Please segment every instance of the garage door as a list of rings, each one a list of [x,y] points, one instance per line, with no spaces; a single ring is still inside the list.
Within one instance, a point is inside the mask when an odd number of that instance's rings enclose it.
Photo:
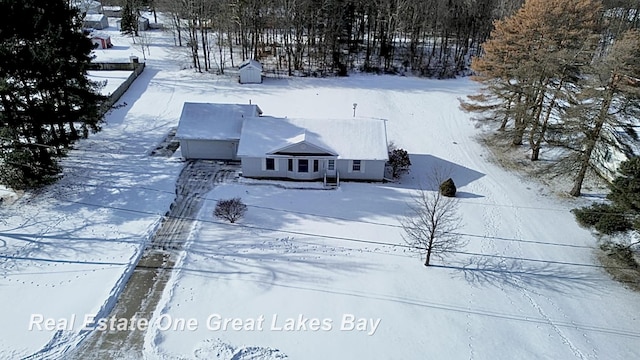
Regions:
[[[210,159],[231,160],[236,159],[237,141],[222,141],[200,140],[181,140],[182,156],[189,159]]]

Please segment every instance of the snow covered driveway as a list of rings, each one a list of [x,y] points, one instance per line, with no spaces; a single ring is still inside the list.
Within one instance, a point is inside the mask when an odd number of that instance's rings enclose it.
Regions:
[[[213,161],[189,161],[180,174],[176,183],[176,198],[158,228],[151,236],[151,240],[113,308],[107,319],[151,319],[167,282],[171,276],[176,262],[193,227],[195,216],[199,211],[205,194],[213,188],[214,184],[223,182],[235,173],[236,167],[221,165]],[[110,325],[110,330],[100,330],[94,331],[73,353],[73,358],[84,359],[92,357],[107,358],[141,358],[144,345],[145,330],[135,326],[129,331],[115,331],[115,325]]]

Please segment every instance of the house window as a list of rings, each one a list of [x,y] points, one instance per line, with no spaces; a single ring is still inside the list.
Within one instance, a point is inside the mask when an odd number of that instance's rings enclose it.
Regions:
[[[309,164],[307,159],[302,159],[298,160],[298,172],[303,173],[307,173],[309,170]]]
[[[266,170],[275,170],[275,159],[271,158],[267,158],[265,159],[266,163],[266,167],[265,165]]]
[[[293,159],[288,159],[288,171],[293,172]]]
[[[335,170],[335,160],[328,160],[327,169],[328,170],[332,171]]]
[[[353,160],[352,165],[352,171],[355,172],[360,172],[361,170],[361,160]]]
[[[313,160],[313,172],[318,172],[319,170],[319,160]]]

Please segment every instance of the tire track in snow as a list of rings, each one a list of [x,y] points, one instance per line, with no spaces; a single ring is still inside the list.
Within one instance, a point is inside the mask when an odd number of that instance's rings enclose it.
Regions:
[[[129,280],[117,298],[108,318],[125,319],[134,318],[152,320],[154,312],[173,273],[174,266],[195,223],[195,219],[204,201],[204,196],[217,184],[229,179],[235,172],[235,168],[222,168],[214,161],[193,161],[186,164],[176,183],[176,198],[151,239]],[[93,331],[67,358],[75,359],[96,358],[121,358],[125,357],[142,358],[146,330],[135,329],[131,331]]]

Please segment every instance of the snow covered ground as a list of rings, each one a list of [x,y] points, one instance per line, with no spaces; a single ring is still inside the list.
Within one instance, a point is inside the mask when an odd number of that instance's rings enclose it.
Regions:
[[[127,71],[109,70],[107,71],[89,71],[89,78],[93,81],[97,82],[104,85],[101,89],[101,93],[105,95],[110,95],[131,75],[132,71]]]
[[[151,32],[152,45],[145,70],[120,101],[128,104],[107,114],[104,130],[81,142],[64,162],[65,172],[61,182],[0,209],[0,285],[4,295],[0,301],[0,358],[19,358],[31,355],[58,357],[87,335],[81,328],[85,314],[107,314],[149,236],[173,199],[176,179],[183,165],[178,158],[152,157],[147,154],[176,126],[183,102],[257,103],[266,115],[313,118],[351,118],[355,102],[358,116],[386,118],[389,140],[412,153],[413,170],[398,184],[343,183],[337,191],[291,189],[249,181],[219,185],[208,195],[189,243],[151,323],[144,350],[148,358],[290,359],[504,359],[525,358],[638,359],[640,297],[611,280],[593,258],[594,237],[576,225],[569,210],[581,202],[554,198],[537,185],[501,169],[488,160],[489,155],[473,139],[477,132],[467,115],[458,110],[458,98],[472,92],[475,84],[466,79],[442,81],[402,77],[361,75],[328,79],[266,79],[263,84],[239,85],[235,78],[193,73],[170,50],[174,40],[169,33]],[[403,246],[398,220],[428,170],[435,167],[449,170],[458,187],[467,248],[430,268]],[[240,196],[250,206],[246,217],[237,225],[222,224],[210,216],[216,199]],[[99,51],[99,60],[127,59],[132,54],[142,57],[137,47],[111,30],[115,48]],[[53,319],[53,330],[46,329],[45,319]],[[75,315],[75,324],[63,323]]]

